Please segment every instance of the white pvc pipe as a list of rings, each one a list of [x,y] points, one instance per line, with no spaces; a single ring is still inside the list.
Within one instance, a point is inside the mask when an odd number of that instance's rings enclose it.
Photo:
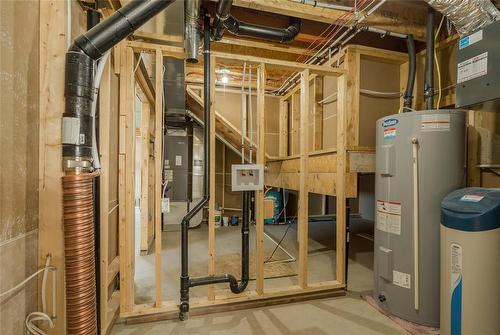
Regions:
[[[100,83],[105,66],[109,55],[109,50],[99,61],[94,79],[93,88],[94,90],[93,95],[94,93],[91,110],[92,126],[92,154],[94,167],[96,170],[101,168],[96,136],[97,134],[95,118],[97,106],[97,102],[98,94]]]
[[[244,164],[245,151],[244,146],[244,138],[246,134],[244,132],[245,127],[244,126],[244,112],[246,115],[246,111],[244,103],[245,95],[245,91],[244,87],[245,83],[246,65],[246,62],[244,62],[243,66],[242,77],[241,96],[241,100],[240,121],[241,143],[241,163]]]
[[[253,133],[253,121],[252,100],[252,87],[251,89],[252,84],[251,79],[252,81],[252,67],[250,64],[249,69],[249,77],[248,81],[249,85],[249,104],[248,108],[249,116],[249,136],[250,140],[249,157],[249,163],[252,164],[252,159],[253,151],[252,153]]]
[[[414,306],[415,310],[419,310],[419,185],[418,162],[418,149],[419,143],[417,138],[412,138],[412,154],[413,176],[413,225],[414,229],[413,234],[414,258]]]

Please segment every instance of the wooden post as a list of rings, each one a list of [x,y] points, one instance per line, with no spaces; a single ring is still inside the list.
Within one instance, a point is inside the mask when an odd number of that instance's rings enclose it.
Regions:
[[[105,332],[108,325],[108,301],[110,297],[108,295],[108,244],[109,222],[109,169],[110,161],[109,148],[110,138],[109,131],[111,120],[110,116],[111,108],[111,103],[110,99],[111,91],[111,61],[108,61],[104,68],[100,85],[99,98],[99,148],[101,169],[100,176],[99,205],[100,209],[99,213],[100,219],[100,286],[100,306],[101,330]]]
[[[150,108],[149,104],[146,100],[142,102],[141,119],[141,158],[142,162],[141,167],[141,199],[140,203],[141,219],[141,233],[140,239],[141,243],[140,250],[142,255],[147,255],[149,251],[150,234],[149,223],[149,185],[148,181],[149,177],[149,124]]]
[[[119,241],[120,265],[120,312],[129,312],[133,309],[134,299],[133,263],[134,261],[134,239],[133,239],[135,215],[134,200],[135,146],[135,141],[134,86],[133,66],[134,60],[133,50],[122,45],[121,47],[120,76],[120,115],[119,148]]]
[[[280,97],[279,106],[279,156],[284,157],[288,155],[288,101]]]
[[[346,148],[356,147],[359,143],[359,117],[360,95],[360,64],[361,66],[360,53],[354,49],[347,49],[345,60],[346,68],[350,71],[347,73],[346,94],[345,107],[349,112],[344,115],[346,123],[345,128]],[[339,124],[338,119],[336,124]]]
[[[308,136],[309,128],[309,70],[306,69],[301,72],[300,103],[300,163],[299,186],[298,223],[299,245],[299,284],[301,288],[306,288],[308,284],[308,198],[308,168],[309,134]]]
[[[58,318],[54,329],[49,330],[49,334],[66,334],[66,320],[64,280],[65,276],[62,192],[62,153],[61,138],[62,116],[64,112],[64,74],[66,46],[66,24],[67,14],[65,2],[57,1],[41,1],[39,4],[40,8],[39,37],[40,48],[39,57],[39,127],[40,131],[39,154],[39,200],[38,261],[40,267],[45,266],[46,256],[51,255],[51,264],[57,268],[57,314]],[[47,285],[47,297],[52,296],[52,285]],[[39,287],[41,290],[41,279]]]
[[[210,105],[210,151],[210,169],[209,173],[210,181],[209,195],[210,193],[209,206],[209,260],[208,269],[209,275],[214,275],[216,263],[215,258],[215,212],[216,190],[215,183],[216,179],[215,162],[216,149],[215,126],[216,128],[215,119],[215,91],[216,75],[215,71],[216,65],[216,58],[212,55],[210,58]],[[208,300],[215,300],[215,290],[213,285],[208,285]]]
[[[346,116],[347,112],[346,107],[346,102],[348,98],[347,93],[347,79],[345,74],[338,78],[337,113],[337,146],[336,179],[336,188],[335,192],[336,196],[336,246],[336,279],[340,284],[345,284],[345,243],[346,233],[345,229],[346,225],[346,197],[345,193],[346,161],[346,127],[347,123]]]
[[[224,213],[225,203],[225,192],[226,174],[226,167],[225,169],[226,163],[226,146],[223,142],[222,145],[222,183],[221,202],[221,220]]]
[[[163,146],[162,144],[163,140],[163,56],[161,50],[156,50],[155,57],[156,68],[155,69],[156,76],[155,77],[155,140],[154,142],[155,182],[155,267],[156,307],[160,307],[162,303],[162,257],[161,253],[162,249],[162,229],[161,225],[162,217],[161,205],[162,197],[162,177],[163,173],[162,168]]]
[[[256,285],[256,290],[259,295],[264,294],[264,190],[256,191],[255,207],[256,227],[256,276],[257,280]],[[257,72],[257,125],[258,133],[257,144],[256,163],[259,164],[265,165],[265,87],[266,81],[265,64],[261,63]]]
[[[299,95],[300,94],[296,93],[291,95],[290,102],[291,106],[290,110],[291,116],[290,115],[291,120],[290,143],[291,148],[290,155],[296,155],[300,149],[299,146],[299,136],[300,114],[300,110]]]
[[[313,125],[313,150],[321,150],[323,146],[323,104],[317,103],[323,99],[323,77],[317,76],[313,79],[314,81],[313,87],[314,91],[313,93],[314,101],[308,103],[313,105],[314,124]]]

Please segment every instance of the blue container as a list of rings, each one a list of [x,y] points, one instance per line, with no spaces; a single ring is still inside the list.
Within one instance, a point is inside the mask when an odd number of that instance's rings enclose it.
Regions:
[[[274,203],[274,205],[273,216],[264,218],[264,223],[267,224],[277,224],[282,210],[282,198],[281,194],[277,191],[268,191],[265,196],[265,199],[272,199]]]

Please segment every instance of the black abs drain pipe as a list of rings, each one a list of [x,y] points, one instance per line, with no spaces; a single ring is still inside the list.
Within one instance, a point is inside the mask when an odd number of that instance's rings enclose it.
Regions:
[[[190,220],[208,203],[210,195],[209,194],[210,180],[209,176],[210,162],[210,140],[209,136],[211,127],[210,118],[210,19],[209,15],[205,11],[204,16],[204,118],[205,125],[204,130],[204,195],[201,201],[186,214],[181,223],[181,262],[180,293],[179,320],[187,320],[189,309],[189,289],[192,287],[222,283],[228,283],[232,292],[236,294],[243,292],[247,286],[249,278],[249,238],[248,201],[248,192],[243,193],[244,201],[242,231],[242,278],[240,282],[232,274],[214,275],[196,278],[190,278],[188,271],[188,233]]]

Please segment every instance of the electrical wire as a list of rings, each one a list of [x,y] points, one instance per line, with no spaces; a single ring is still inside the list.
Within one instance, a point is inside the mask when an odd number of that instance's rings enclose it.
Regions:
[[[441,82],[441,76],[439,63],[437,55],[437,39],[439,35],[442,26],[445,18],[445,16],[442,16],[442,18],[434,37],[434,50],[433,50],[437,73],[438,81],[438,97],[437,102],[436,109],[440,109],[440,103],[442,95]]]
[[[56,316],[55,309],[56,311],[55,292],[55,283],[56,277],[54,274],[53,279],[52,306],[53,311],[52,313],[53,317],[50,317],[46,312],[46,283],[49,269],[51,271],[56,271],[55,267],[50,265],[51,260],[51,256],[47,255],[45,266],[37,271],[15,286],[4,292],[0,293],[0,298],[8,295],[22,288],[30,281],[35,278],[41,273],[43,272],[42,287],[42,312],[33,312],[27,315],[25,322],[26,328],[30,334],[39,335],[44,335],[48,334],[34,324],[33,322],[46,321],[51,329],[55,327],[53,320]]]
[[[300,208],[300,206],[298,206],[297,211],[295,216],[288,225],[280,240],[279,240],[270,256],[263,262],[266,263],[270,263],[273,257],[276,252],[281,246],[281,245],[289,231],[291,226],[295,223],[296,223],[297,217],[298,212]],[[282,187],[282,192],[284,201],[284,205],[282,210],[278,216],[278,217],[283,213],[284,213],[284,217],[285,223],[287,222],[286,207],[288,203],[288,198],[287,198],[285,203],[285,191]]]

